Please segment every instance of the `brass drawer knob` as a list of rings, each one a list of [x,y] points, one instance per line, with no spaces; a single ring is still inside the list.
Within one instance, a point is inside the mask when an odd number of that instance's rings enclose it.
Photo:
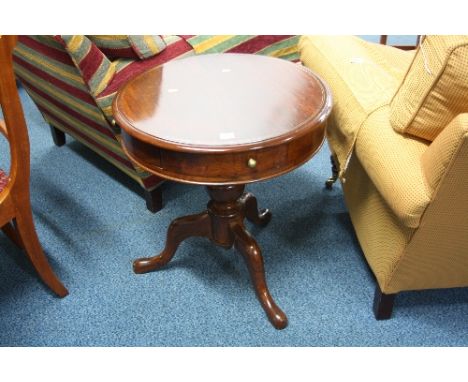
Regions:
[[[248,167],[253,168],[255,168],[257,164],[257,161],[255,159],[251,158],[248,161]]]
[[[112,119],[111,122],[112,126],[115,126],[116,124],[116,123],[115,119]]]

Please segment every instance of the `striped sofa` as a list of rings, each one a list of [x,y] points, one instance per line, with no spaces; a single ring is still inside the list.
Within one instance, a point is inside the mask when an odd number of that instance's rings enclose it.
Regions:
[[[148,209],[156,213],[162,206],[161,184],[163,179],[146,172],[130,161],[124,153],[119,142],[120,132],[113,119],[112,112],[112,101],[118,89],[132,77],[144,71],[174,59],[178,59],[196,54],[229,52],[262,54],[298,62],[297,36],[269,35],[248,36],[240,35],[128,36],[39,36],[20,36],[14,52],[14,67],[16,75],[50,126],[55,145],[62,146],[65,142],[66,133],[87,146],[139,183],[144,191]]]

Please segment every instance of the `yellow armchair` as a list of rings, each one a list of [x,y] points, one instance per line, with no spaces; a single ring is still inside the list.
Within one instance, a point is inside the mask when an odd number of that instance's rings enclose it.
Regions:
[[[377,284],[374,302],[374,312],[377,319],[390,318],[396,293],[404,291],[468,286],[468,82],[468,36],[426,36],[416,50],[407,51],[368,42],[353,36],[302,36],[299,45],[302,63],[319,74],[330,84],[335,100],[334,109],[327,133],[335,168],[335,178],[340,177],[346,202],[356,234],[366,259],[376,278]]]

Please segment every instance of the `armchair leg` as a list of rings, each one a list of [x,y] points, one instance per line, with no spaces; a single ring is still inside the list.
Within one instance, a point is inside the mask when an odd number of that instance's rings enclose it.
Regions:
[[[394,304],[394,301],[396,294],[384,294],[380,289],[378,284],[375,291],[373,307],[375,317],[377,320],[381,320],[390,319],[391,317]]]
[[[330,158],[331,163],[332,167],[332,176],[328,179],[326,180],[325,185],[327,189],[331,190],[334,184],[338,178],[339,171],[337,166],[333,155],[331,155]]]
[[[161,187],[156,187],[156,188],[150,191],[149,191],[145,189],[144,192],[146,203],[147,209],[153,213],[155,213],[161,210],[162,208],[162,194]]]
[[[64,132],[51,125],[49,125],[50,127],[52,138],[55,144],[55,145],[59,147],[64,145],[66,142],[66,136]]]

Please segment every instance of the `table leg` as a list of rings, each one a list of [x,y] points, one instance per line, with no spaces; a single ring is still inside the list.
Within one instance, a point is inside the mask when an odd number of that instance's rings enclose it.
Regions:
[[[210,218],[207,212],[202,212],[204,213],[179,218],[174,220],[168,228],[165,249],[157,256],[146,258],[141,258],[134,261],[133,268],[135,273],[146,273],[160,268],[166,265],[172,258],[181,242],[189,237],[198,236],[211,237],[211,229]]]
[[[286,327],[288,322],[286,315],[276,304],[270,294],[266,283],[263,259],[259,245],[246,230],[243,223],[245,217],[255,224],[263,226],[267,224],[271,217],[271,213],[267,210],[258,211],[256,197],[249,193],[243,194],[244,185],[227,185],[225,186],[208,186],[207,189],[211,199],[208,205],[207,211],[200,214],[175,219],[168,228],[165,249],[157,256],[146,258],[141,258],[134,261],[133,268],[135,273],[144,273],[159,269],[167,264],[173,257],[180,243],[188,237],[201,236],[209,238],[214,244],[227,248],[234,246],[242,255],[247,265],[256,294],[268,318],[275,328],[282,329]]]
[[[259,245],[243,226],[238,224],[235,224],[231,227],[234,234],[234,246],[242,255],[247,265],[256,294],[269,320],[276,329],[282,329],[286,327],[288,322],[286,315],[276,304],[270,294],[266,283],[263,259]]]
[[[266,226],[271,219],[271,212],[267,209],[258,210],[257,201],[256,197],[251,193],[244,193],[238,201],[243,205],[245,216],[249,221],[256,225],[261,226]]]

